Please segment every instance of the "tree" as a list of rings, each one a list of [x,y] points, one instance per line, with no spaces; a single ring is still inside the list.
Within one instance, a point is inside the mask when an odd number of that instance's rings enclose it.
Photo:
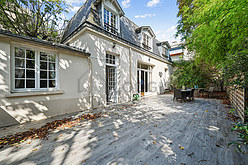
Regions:
[[[180,62],[176,62],[175,65],[176,69],[173,74],[172,79],[172,83],[173,87],[180,88],[183,86],[194,88],[196,84],[197,85],[201,88],[205,88],[206,87],[210,84],[214,82],[215,78],[217,78],[218,77],[214,68],[210,67],[206,64],[204,63],[198,63],[197,65],[195,61],[182,61]]]
[[[227,55],[227,59],[225,62],[223,69],[224,77],[227,83],[231,85],[233,85],[237,88],[247,88],[248,86],[248,51],[244,51],[237,54],[231,54]]]
[[[4,0],[0,0],[0,24],[2,27],[2,29],[15,33],[47,40],[59,41],[59,32],[60,34],[59,27],[61,22],[63,18],[61,17],[64,12],[68,12],[66,3],[62,0]]]
[[[226,63],[230,58],[231,55],[233,60],[241,55],[239,54],[247,54],[248,42],[248,30],[247,26],[248,22],[248,15],[247,0],[177,0],[179,7],[178,17],[180,17],[179,23],[177,28],[178,30],[177,35],[182,35],[185,40],[188,49],[196,52],[195,57],[196,61],[200,62],[204,61],[213,65],[215,65],[222,70],[226,67],[230,67],[231,65],[226,66]],[[247,64],[242,63],[241,68],[247,66]],[[237,76],[242,79],[246,77],[235,74]]]

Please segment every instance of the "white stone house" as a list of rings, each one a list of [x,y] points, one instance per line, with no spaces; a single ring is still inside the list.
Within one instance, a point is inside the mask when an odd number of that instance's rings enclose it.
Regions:
[[[55,44],[46,41],[0,31],[0,127],[15,124],[44,119],[50,117],[78,111],[103,107],[109,104],[130,102],[133,98],[133,94],[138,94],[142,97],[164,93],[169,87],[169,82],[172,71],[172,64],[168,59],[168,50],[170,47],[168,42],[161,42],[157,41],[151,27],[147,26],[140,27],[125,17],[125,14],[116,0],[87,0],[71,20],[64,32],[61,44]]]

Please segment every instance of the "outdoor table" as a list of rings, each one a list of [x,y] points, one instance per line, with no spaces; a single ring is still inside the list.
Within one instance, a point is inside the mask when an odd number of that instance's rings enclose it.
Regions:
[[[184,90],[181,90],[182,95],[182,99],[185,100],[187,100],[187,97],[189,97],[192,90],[193,89],[188,89]]]

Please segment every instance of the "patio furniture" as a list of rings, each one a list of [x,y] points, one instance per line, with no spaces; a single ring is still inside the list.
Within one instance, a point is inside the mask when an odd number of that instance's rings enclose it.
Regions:
[[[192,100],[190,101],[194,101],[194,93],[195,89],[191,89],[190,96],[188,97]]]
[[[216,87],[211,87],[207,90],[209,91],[202,91],[203,95],[204,94],[206,93],[208,98],[210,98],[210,93],[213,97],[214,89]]]
[[[185,89],[187,90],[174,89],[174,94],[173,101],[176,100],[181,100],[185,101],[189,100],[193,101],[194,99],[194,90],[196,89]]]
[[[174,89],[174,94],[173,101],[176,100],[181,99],[182,100],[183,99],[182,94],[180,89]]]
[[[184,101],[188,100],[191,96],[192,89],[187,89],[185,90],[181,90],[182,96]]]

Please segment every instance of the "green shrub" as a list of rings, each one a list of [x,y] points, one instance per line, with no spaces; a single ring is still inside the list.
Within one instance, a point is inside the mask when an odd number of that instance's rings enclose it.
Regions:
[[[182,86],[185,86],[193,88],[194,88],[196,84],[198,87],[203,88],[207,87],[207,85],[213,82],[213,68],[208,65],[204,63],[198,63],[198,64],[194,61],[181,61],[174,64],[176,65],[175,70],[172,76],[172,86],[178,88],[182,88]]]
[[[232,145],[236,146],[238,151],[242,152],[243,153],[248,153],[242,150],[244,149],[242,149],[245,145],[247,148],[248,144],[248,124],[247,122],[245,123],[239,123],[235,124],[233,128],[232,127],[232,131],[237,131],[239,134],[239,136],[237,140],[235,140],[228,144],[229,146]],[[245,110],[245,115],[247,115],[248,113],[248,107],[246,111]]]

